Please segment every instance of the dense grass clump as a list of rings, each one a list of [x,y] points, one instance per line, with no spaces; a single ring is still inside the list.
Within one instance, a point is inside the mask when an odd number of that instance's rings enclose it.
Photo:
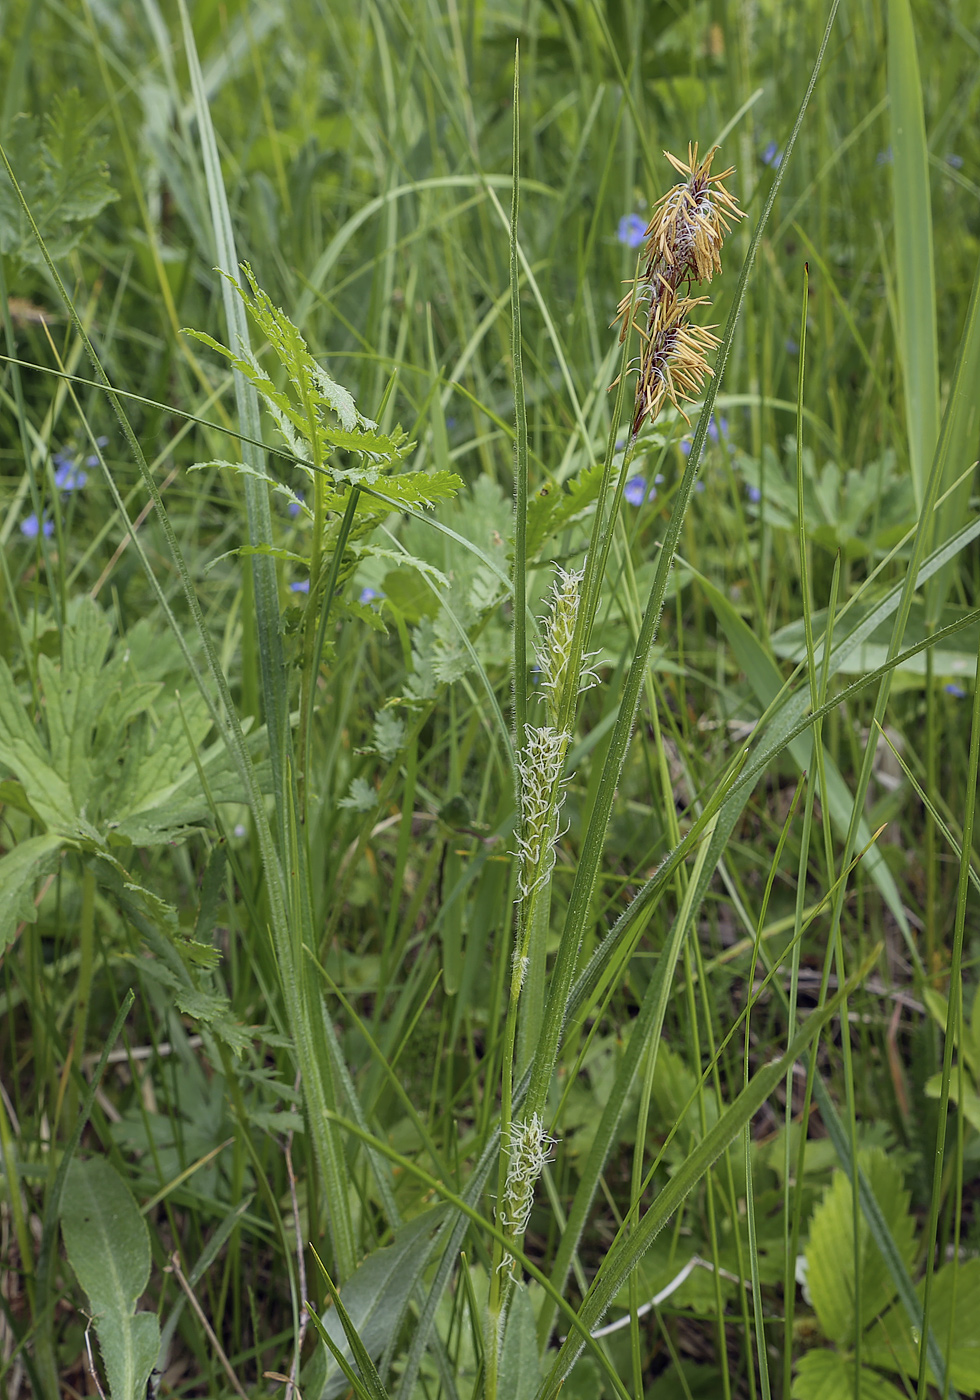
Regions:
[[[79,1394],[457,1400],[951,1396],[980,1394],[980,928],[974,824],[979,754],[980,155],[976,0],[925,16],[908,6],[591,3],[198,4],[58,7],[13,0],[0,11],[0,559],[0,1394],[17,1400]]]

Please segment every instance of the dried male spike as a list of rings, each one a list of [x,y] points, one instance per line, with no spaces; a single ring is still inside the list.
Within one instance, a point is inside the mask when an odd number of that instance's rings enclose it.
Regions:
[[[644,264],[637,287],[621,299],[614,324],[621,323],[620,342],[624,340],[632,324],[642,337],[632,430],[634,441],[647,417],[653,422],[668,399],[688,422],[681,404],[695,399],[710,371],[706,356],[720,343],[708,328],[690,324],[689,313],[708,299],[679,295],[682,285],[709,281],[721,268],[721,247],[732,221],[744,216],[722,181],[731,174],[733,168],[711,175],[714,147],[699,163],[697,144],[689,145],[687,164],[665,151],[673,167],[686,177],[658,201],[648,226]]]
[[[721,272],[720,250],[725,237],[730,231],[730,221],[744,217],[735,200],[722,182],[734,172],[734,166],[712,176],[710,170],[717,147],[713,148],[699,164],[697,159],[698,147],[689,145],[688,160],[686,164],[668,152],[663,153],[678,172],[687,177],[684,182],[677,184],[658,202],[647,230],[647,277],[653,276],[658,259],[674,271],[677,278],[675,286],[682,280],[710,281],[713,275]]]

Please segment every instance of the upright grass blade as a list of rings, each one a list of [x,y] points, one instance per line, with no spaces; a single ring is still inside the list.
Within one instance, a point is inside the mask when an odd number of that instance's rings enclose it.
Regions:
[[[943,1194],[942,1188],[947,1130],[953,1046],[957,1043],[963,1015],[963,996],[962,975],[966,908],[970,883],[977,796],[978,768],[980,764],[980,682],[974,685],[970,748],[966,776],[966,807],[964,815],[952,952],[949,973],[950,995],[945,1033],[931,1200],[926,1236],[926,1273],[920,1334],[928,1338],[929,1345],[920,1345],[919,1369],[917,1387],[918,1400],[923,1400],[927,1392],[927,1362],[933,1362],[932,1354],[937,1348],[930,1327],[939,1215]],[[953,1268],[959,1263],[959,1250],[954,1250]],[[945,1379],[941,1384],[943,1396],[948,1392]],[[976,674],[980,679],[980,654]]]
[[[207,96],[186,4],[181,0],[180,12],[211,213],[218,271],[227,275],[219,277],[229,345],[237,354],[239,345],[246,351],[251,340],[244,303],[229,280],[239,276],[233,229]],[[258,632],[257,644],[278,814],[282,823],[284,799],[284,765],[291,748],[286,671],[280,630],[278,592],[274,558],[256,553],[250,558]],[[233,373],[242,460],[258,475],[265,475],[265,453],[255,445],[263,438],[257,391],[239,371]],[[271,548],[273,544],[269,491],[260,480],[245,475],[244,483],[250,543],[253,548]],[[246,666],[254,663],[256,657],[246,658]]]
[[[896,252],[896,280],[900,323],[898,335],[904,383],[909,455],[917,510],[921,513],[939,428],[939,381],[932,224],[926,135],[915,37],[909,0],[888,0],[888,67]]]
[[[514,705],[515,751],[518,756],[524,748],[527,711],[527,623],[526,610],[527,588],[526,576],[528,480],[528,441],[522,352],[520,294],[520,266],[518,254],[518,225],[520,185],[519,45],[515,52],[513,110],[513,176],[510,237],[510,267],[512,370],[514,384],[516,441],[513,591],[514,595]]]
[[[978,261],[960,343],[959,362],[946,409],[948,418],[946,460],[942,486],[946,490],[971,463],[976,464],[977,441],[980,430],[980,395],[975,390],[980,381],[980,259]],[[970,473],[939,505],[936,543],[949,539],[968,512],[975,473]],[[927,594],[927,617],[932,624],[938,621],[955,577],[954,566],[951,561],[940,573]]]

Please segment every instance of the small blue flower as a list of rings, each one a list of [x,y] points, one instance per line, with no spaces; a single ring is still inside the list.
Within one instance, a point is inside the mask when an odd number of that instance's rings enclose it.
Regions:
[[[32,513],[23,520],[20,525],[20,532],[29,539],[37,538],[39,533],[39,523],[36,514]],[[54,531],[54,521],[44,517],[40,527],[45,537],[51,537]]]
[[[680,441],[680,449],[685,456],[689,456],[692,446],[692,439],[688,436],[683,436]]]
[[[721,437],[727,438],[728,432],[728,420],[723,416],[719,416],[717,422],[713,414],[709,420],[707,432],[712,441],[717,443]]]
[[[66,453],[57,453],[53,458],[56,468],[54,479],[56,488],[66,493],[81,489],[87,483],[87,473],[80,467],[76,466],[74,457]],[[90,457],[87,461],[87,465],[96,465],[99,460],[95,457]]]
[[[96,444],[99,448],[103,448],[108,445],[109,439],[107,436],[103,435],[96,438]]]
[[[876,164],[880,166],[893,163],[893,156],[892,147],[889,145],[886,149],[878,153],[876,157]]]
[[[646,224],[636,212],[622,217],[619,222],[617,234],[617,240],[630,248],[636,248],[643,242],[646,235]]]
[[[651,501],[657,499],[657,487],[651,486],[648,492],[647,487],[647,476],[632,476],[623,488],[623,495],[631,505],[643,505],[644,501]],[[657,480],[662,480],[658,475]]]
[[[456,427],[456,417],[448,416],[445,421],[447,429],[451,431]]]
[[[296,581],[290,584],[290,591],[297,593],[309,593],[310,583],[308,579],[304,580]]]
[[[958,684],[951,682],[944,685],[944,691],[948,694],[956,698],[965,698],[967,691]]]
[[[361,591],[359,597],[359,601],[362,605],[366,605],[376,599],[383,598],[385,595],[379,590],[366,586]]]
[[[305,498],[302,492],[296,492],[298,500],[291,500],[288,504],[288,513],[293,519],[300,515],[302,504]]]
[[[694,485],[694,490],[697,492],[704,492],[705,488],[705,483],[701,480],[697,480]]]
[[[759,503],[761,499],[761,492],[759,488],[751,484],[747,484],[746,491],[749,501],[755,504]]]
[[[761,158],[764,164],[773,168],[777,168],[781,165],[782,153],[779,149],[776,141],[770,141],[765,147],[761,155]]]
[[[240,823],[233,828],[233,835],[238,838],[242,838],[247,834],[247,830],[244,824]]]
[[[799,345],[793,338],[787,338],[784,343],[785,348],[788,353],[794,355],[799,353]]]
[[[964,157],[954,153],[950,153],[945,156],[946,163],[951,167],[958,170],[962,168],[964,163]]]

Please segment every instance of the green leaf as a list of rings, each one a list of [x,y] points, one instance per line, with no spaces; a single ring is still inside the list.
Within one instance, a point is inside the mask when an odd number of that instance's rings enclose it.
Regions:
[[[36,922],[37,913],[34,901],[34,887],[37,880],[51,871],[56,866],[63,839],[55,833],[26,838],[0,859],[0,952],[13,940],[18,922]]]
[[[843,1171],[838,1171],[813,1215],[807,1249],[807,1284],[822,1330],[828,1338],[844,1345],[854,1342],[857,1328],[863,1331],[895,1298],[898,1291],[874,1243],[864,1216],[859,1216],[860,1318],[855,1316],[854,1240],[851,1184]],[[910,1264],[915,1252],[915,1225],[908,1211],[910,1195],[904,1188],[901,1170],[879,1147],[859,1155],[859,1160],[906,1267]]]
[[[972,1258],[958,1265],[946,1264],[935,1274],[930,1301],[930,1322],[941,1348],[944,1352],[949,1338],[952,1343],[948,1358],[949,1374],[953,1385],[967,1395],[980,1395],[980,1259]],[[870,1331],[864,1345],[864,1354],[867,1361],[883,1369],[899,1371],[912,1379],[918,1375],[920,1348],[914,1337],[907,1313],[900,1304],[895,1304]],[[924,1281],[915,1289],[920,1299],[924,1300]],[[931,1384],[939,1385],[931,1369],[928,1374]]]
[[[104,140],[93,136],[86,109],[76,89],[56,98],[54,111],[45,121],[44,136],[39,135],[37,119],[23,114],[15,116],[4,144],[13,170],[42,239],[53,258],[62,258],[80,243],[86,225],[117,195],[108,182],[108,170],[103,158]],[[0,254],[8,254],[32,267],[43,265],[43,256],[6,171],[0,168]]]
[[[540,1380],[535,1320],[529,1292],[524,1284],[516,1284],[508,1311],[499,1363],[498,1393],[507,1400],[532,1400]]]
[[[959,1108],[967,1122],[980,1133],[980,1094],[968,1084],[964,1084],[962,1096],[960,1094],[956,1065],[954,1063],[949,1088],[949,1099]],[[924,1087],[926,1095],[930,1098],[937,1100],[941,1097],[942,1073],[938,1072],[928,1078]]]
[[[49,831],[60,832],[70,838],[80,833],[70,786],[63,775],[53,768],[39,733],[29,720],[12,675],[5,662],[0,657],[0,763],[19,779],[27,800]]]
[[[527,557],[534,558],[545,542],[567,524],[581,516],[594,505],[599,492],[604,468],[601,462],[584,469],[563,487],[553,482],[543,486],[529,499],[527,526]]]
[[[888,0],[888,85],[890,112],[897,287],[899,319],[897,338],[904,382],[909,451],[917,510],[921,510],[928,476],[939,433],[939,375],[932,228],[927,146],[916,42],[909,0]]]
[[[387,1392],[334,1283],[316,1254],[317,1261],[321,1268],[334,1310],[342,1325],[355,1366],[351,1364],[343,1350],[334,1340],[316,1313],[315,1309],[311,1309],[311,1319],[329,1351],[349,1382],[353,1385],[357,1394],[368,1400],[387,1400]]]
[[[855,1393],[853,1361],[837,1352],[815,1349],[805,1354],[797,1364],[797,1371],[792,1388],[792,1400],[854,1400]],[[858,1400],[905,1400],[904,1393],[882,1376],[862,1365],[860,1369]]]
[[[410,1294],[427,1262],[430,1250],[429,1236],[441,1222],[445,1212],[437,1206],[398,1230],[391,1245],[375,1251],[362,1261],[340,1290],[340,1296],[368,1356],[375,1362],[401,1322]],[[303,1380],[303,1393],[307,1400],[332,1400],[346,1389],[347,1381],[343,1371],[332,1358],[325,1362],[325,1353],[321,1349],[313,1359]],[[328,1308],[321,1317],[321,1325],[349,1362],[354,1358],[336,1309]]]
[[[61,1202],[61,1226],[69,1261],[89,1300],[112,1400],[142,1400],[159,1348],[159,1326],[155,1314],[135,1311],[135,1306],[149,1279],[151,1255],[148,1228],[127,1187],[112,1166],[102,1157],[87,1162],[71,1161]]]

